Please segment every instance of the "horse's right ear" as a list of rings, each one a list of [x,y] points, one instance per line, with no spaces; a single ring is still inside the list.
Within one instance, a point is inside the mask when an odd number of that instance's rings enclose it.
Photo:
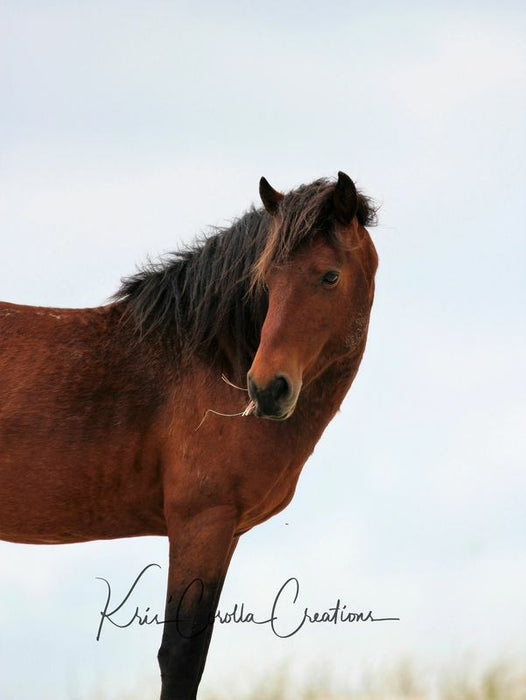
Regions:
[[[284,196],[283,194],[275,190],[264,177],[261,177],[259,185],[259,193],[264,206],[268,213],[272,215],[276,214],[280,203]]]

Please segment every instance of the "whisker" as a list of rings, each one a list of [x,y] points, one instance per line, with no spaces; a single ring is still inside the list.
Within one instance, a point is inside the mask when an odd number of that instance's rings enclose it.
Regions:
[[[242,416],[247,416],[251,415],[254,411],[256,406],[255,402],[251,400],[245,409],[242,413]]]
[[[234,417],[241,416],[246,417],[252,414],[255,408],[255,403],[251,400],[243,411],[236,413],[224,413],[217,411],[213,409],[207,409],[199,425],[195,429],[194,433],[201,427],[207,417],[209,413],[224,417]]]
[[[225,383],[234,388],[245,392],[249,392],[247,388],[240,387],[236,385],[229,380],[224,373],[222,375],[221,373],[221,378]]]

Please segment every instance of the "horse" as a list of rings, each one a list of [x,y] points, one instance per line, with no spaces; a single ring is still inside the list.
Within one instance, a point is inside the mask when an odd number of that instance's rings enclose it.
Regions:
[[[283,194],[262,177],[258,186],[263,207],[252,207],[228,227],[204,234],[194,244],[142,268],[126,279],[105,306],[73,310],[0,303],[0,538],[14,543],[55,544],[152,535],[169,537],[169,568],[162,640],[158,655],[161,677],[161,700],[190,700],[195,698],[206,660],[218,601],[229,564],[240,536],[285,508],[292,498],[302,467],[342,402],[358,370],[366,345],[378,257],[366,226],[376,223],[376,206],[340,171],[337,180],[323,178]]]

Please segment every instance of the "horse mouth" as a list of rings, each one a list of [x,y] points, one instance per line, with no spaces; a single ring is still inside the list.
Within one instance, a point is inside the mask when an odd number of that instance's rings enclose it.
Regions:
[[[290,407],[286,410],[281,412],[278,414],[269,414],[262,411],[256,401],[251,412],[255,417],[274,421],[282,422],[290,418],[294,412],[296,406],[296,402]]]

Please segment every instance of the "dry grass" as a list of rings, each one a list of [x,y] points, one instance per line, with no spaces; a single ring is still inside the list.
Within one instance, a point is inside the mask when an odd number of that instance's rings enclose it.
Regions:
[[[526,700],[526,667],[505,663],[497,663],[481,671],[468,670],[469,664],[465,663],[441,673],[424,673],[409,662],[405,661],[390,669],[365,674],[355,687],[343,686],[328,669],[314,671],[308,679],[299,684],[293,680],[290,668],[285,664],[269,674],[254,675],[249,668],[240,672],[238,682],[231,682],[229,687],[218,690],[203,689],[199,694],[199,700]],[[158,700],[161,683],[145,681],[128,692],[109,696],[100,691],[91,694],[91,700]]]
[[[526,700],[526,669],[519,670],[506,663],[498,663],[479,673],[472,672],[462,669],[447,672],[434,679],[424,679],[409,662],[402,662],[392,669],[378,673],[367,674],[356,688],[342,688],[325,672],[317,673],[301,685],[294,684],[286,667],[279,668],[271,676],[254,681],[248,691],[234,690],[201,693],[202,700]]]
[[[461,672],[447,678],[440,695],[441,700],[526,700],[526,670],[522,669],[520,671],[505,663],[498,663],[484,671],[479,677],[474,679]]]

